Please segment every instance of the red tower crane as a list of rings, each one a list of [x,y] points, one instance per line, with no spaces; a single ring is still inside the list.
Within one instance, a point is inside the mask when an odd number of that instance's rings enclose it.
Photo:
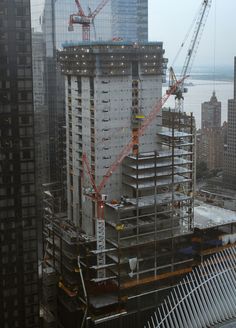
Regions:
[[[89,13],[90,14],[86,15],[81,5],[79,0],[75,0],[76,5],[79,11],[75,14],[71,14],[69,20],[68,31],[74,31],[74,27],[73,26],[74,24],[78,24],[82,25],[82,37],[83,41],[90,41],[90,29],[91,23],[94,27],[94,20],[95,18],[106,5],[109,1],[110,0],[102,0],[97,7],[93,12],[89,9]],[[96,32],[95,34],[95,40],[96,38]]]

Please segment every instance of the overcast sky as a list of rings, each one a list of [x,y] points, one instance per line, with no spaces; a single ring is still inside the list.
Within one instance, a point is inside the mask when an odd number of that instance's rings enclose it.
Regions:
[[[214,59],[214,44],[216,44],[216,49],[215,53],[216,65],[224,65],[233,66],[233,58],[236,54],[236,0],[212,0],[212,6],[203,34],[194,65],[213,65]],[[149,40],[163,41],[166,54],[169,59],[169,64],[171,64],[196,14],[203,0],[149,0]],[[44,0],[31,0],[33,17],[33,25],[35,25],[40,14]],[[214,35],[216,35],[216,43],[214,43]],[[187,52],[183,50],[183,57]],[[183,61],[180,56],[180,63]],[[176,65],[180,64],[177,61]]]
[[[195,65],[210,65],[213,63],[214,53],[214,35],[216,35],[216,47],[215,56],[217,65],[233,65],[233,57],[236,56],[236,39],[235,35],[236,31],[236,0],[213,0],[212,5],[199,47],[195,62]],[[166,56],[172,61],[176,54],[202,2],[202,0],[149,0],[149,40],[162,40],[164,43],[164,47],[166,50]]]

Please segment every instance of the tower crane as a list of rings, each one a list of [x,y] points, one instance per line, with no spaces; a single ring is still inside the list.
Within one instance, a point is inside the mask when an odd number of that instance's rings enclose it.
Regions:
[[[86,15],[81,5],[79,0],[75,0],[75,1],[78,11],[76,14],[71,14],[69,20],[68,31],[74,31],[74,27],[73,26],[74,24],[78,24],[82,25],[82,40],[85,41],[90,41],[90,28],[91,24],[94,26],[94,20],[95,18],[106,5],[109,1],[110,0],[102,0],[94,11],[92,12],[90,8],[89,7],[89,11],[88,15]],[[95,26],[94,28],[95,34],[95,38],[96,40],[96,35]]]
[[[97,266],[105,266],[105,227],[104,212],[105,200],[102,194],[102,191],[110,177],[116,170],[122,162],[125,157],[128,156],[131,151],[136,155],[139,144],[140,137],[144,135],[150,124],[155,118],[171,95],[175,95],[177,110],[180,111],[183,103],[183,93],[186,91],[184,87],[184,82],[188,75],[187,75],[191,68],[191,65],[195,56],[211,5],[212,0],[203,0],[200,10],[196,20],[193,37],[192,37],[180,78],[178,80],[172,67],[170,69],[170,81],[169,88],[166,93],[157,103],[153,109],[145,118],[140,125],[136,133],[136,137],[131,139],[128,144],[126,144],[115,160],[108,169],[99,185],[96,185],[86,154],[84,153],[82,158],[83,166],[83,174],[87,171],[92,187],[92,193],[86,194],[95,202],[96,216],[96,222],[97,226],[96,230],[97,244]],[[105,274],[101,273],[100,278],[104,278]]]
[[[180,78],[190,74],[193,62],[196,55],[201,38],[207,19],[212,4],[212,0],[203,0],[201,4],[200,9],[196,17],[193,35],[191,39],[190,43],[181,73]],[[184,99],[183,94],[187,92],[187,90],[184,86],[184,79],[183,82],[179,85],[174,94],[176,102],[175,103],[175,111],[182,111],[183,107],[183,101]],[[170,79],[169,80],[169,86],[175,84],[177,80],[173,67],[170,67],[169,72]],[[170,92],[170,88],[167,92],[168,93]]]

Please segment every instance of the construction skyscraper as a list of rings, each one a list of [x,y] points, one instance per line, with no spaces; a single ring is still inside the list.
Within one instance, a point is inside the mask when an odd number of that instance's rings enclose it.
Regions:
[[[53,214],[53,198],[49,193],[45,192],[46,202],[44,227],[45,239],[45,262],[44,267],[45,295],[45,305],[51,294],[48,281],[57,277],[60,290],[57,294],[60,311],[56,310],[56,303],[47,306],[49,312],[66,327],[77,321],[82,325],[86,322],[90,328],[95,324],[102,328],[107,320],[107,327],[126,327],[130,324],[139,328],[156,303],[170,286],[192,268],[192,255],[184,250],[189,245],[193,226],[193,204],[194,122],[193,117],[185,114],[168,111],[164,113],[162,122],[161,113],[154,118],[142,137],[138,140],[138,130],[161,97],[163,76],[166,68],[166,61],[163,57],[162,43],[96,42],[89,44],[71,44],[58,54],[66,84],[67,161],[68,218]],[[99,184],[102,179],[106,179],[101,194],[103,202],[96,203],[94,186]],[[119,161],[119,154],[132,138],[132,151]],[[110,165],[117,159],[118,166]],[[109,179],[106,175],[109,170]]]

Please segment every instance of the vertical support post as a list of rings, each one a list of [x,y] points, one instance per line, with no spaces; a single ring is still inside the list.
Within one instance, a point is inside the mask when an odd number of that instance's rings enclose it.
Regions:
[[[90,41],[90,24],[83,24],[82,27],[83,41]]]
[[[154,167],[154,177],[155,181],[154,182],[155,186],[154,193],[154,206],[155,210],[154,221],[155,219],[154,226],[154,257],[155,255],[154,262],[154,267],[155,277],[157,274],[157,153],[155,150]]]
[[[104,254],[105,246],[105,220],[101,218],[97,218],[96,221],[96,230],[97,248],[98,253],[97,256],[97,265],[100,266],[104,266],[106,262],[105,257],[105,252]],[[106,276],[105,269],[100,269],[102,270],[98,270],[97,278],[106,278],[104,277]]]

